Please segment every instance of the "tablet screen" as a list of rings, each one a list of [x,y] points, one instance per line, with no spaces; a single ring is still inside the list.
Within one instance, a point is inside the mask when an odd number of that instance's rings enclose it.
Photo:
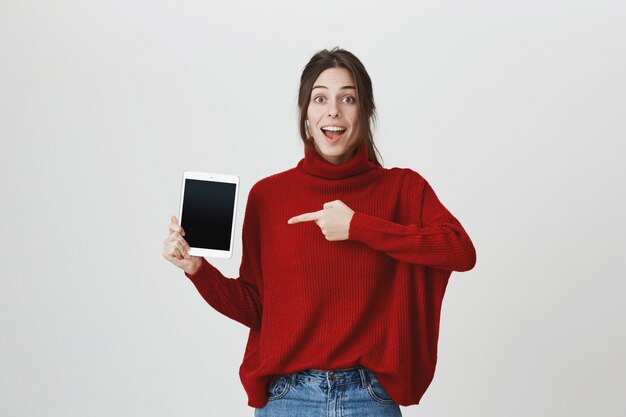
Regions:
[[[236,184],[185,178],[181,225],[185,232],[185,239],[191,247],[230,251],[231,238],[236,191]]]

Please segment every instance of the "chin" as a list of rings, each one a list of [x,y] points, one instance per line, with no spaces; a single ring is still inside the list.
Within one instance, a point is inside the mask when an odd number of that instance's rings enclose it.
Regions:
[[[353,151],[355,147],[355,144],[345,144],[347,145],[339,144],[329,145],[324,142],[321,146],[317,143],[315,144],[317,152],[321,154],[321,156],[329,158],[338,158],[342,159],[344,155]]]

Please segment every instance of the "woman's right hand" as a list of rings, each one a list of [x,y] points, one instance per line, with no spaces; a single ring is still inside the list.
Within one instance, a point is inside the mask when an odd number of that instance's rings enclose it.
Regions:
[[[185,233],[181,226],[179,225],[176,217],[172,215],[169,227],[169,235],[164,241],[163,256],[169,261],[186,272],[191,275],[197,271],[201,264],[202,257],[192,256],[188,254],[189,246],[184,237]]]

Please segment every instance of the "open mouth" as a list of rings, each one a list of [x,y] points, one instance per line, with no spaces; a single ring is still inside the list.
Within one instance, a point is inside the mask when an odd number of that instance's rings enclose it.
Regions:
[[[321,129],[324,134],[329,140],[333,142],[336,141],[342,137],[346,130],[346,128],[338,126],[326,126],[321,128]]]

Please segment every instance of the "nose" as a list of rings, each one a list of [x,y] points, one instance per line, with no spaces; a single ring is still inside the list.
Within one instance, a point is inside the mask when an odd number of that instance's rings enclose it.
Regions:
[[[337,106],[336,103],[335,103],[331,101],[331,104],[329,105],[328,114],[329,117],[339,117],[341,116]]]

